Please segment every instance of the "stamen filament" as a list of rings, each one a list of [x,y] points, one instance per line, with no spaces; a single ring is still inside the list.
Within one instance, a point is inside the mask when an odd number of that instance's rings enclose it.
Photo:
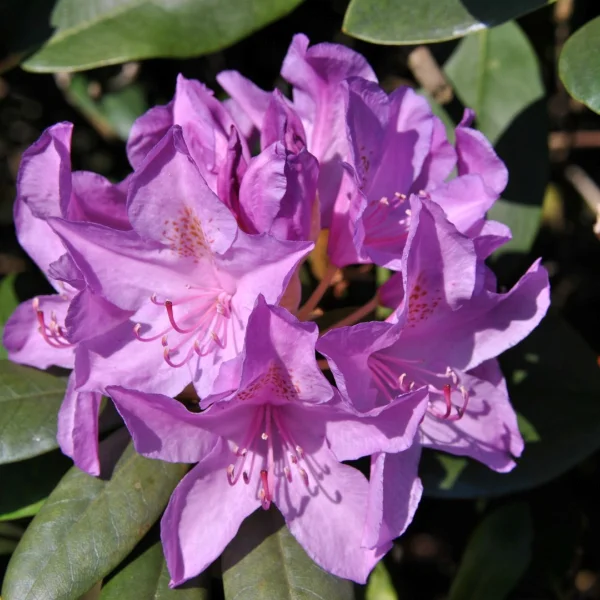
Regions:
[[[313,292],[306,302],[298,311],[296,316],[300,320],[306,320],[308,317],[317,306],[331,285],[338,271],[338,267],[334,265],[329,265],[323,278]]]
[[[333,329],[353,325],[378,307],[379,303],[379,297],[377,293],[370,301],[343,319],[331,326],[320,335],[323,335]]]

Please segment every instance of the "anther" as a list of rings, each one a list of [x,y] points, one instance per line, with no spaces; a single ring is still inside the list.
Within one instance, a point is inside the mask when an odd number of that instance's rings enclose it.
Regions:
[[[234,470],[235,468],[233,464],[231,464],[227,467],[226,472],[227,470],[227,476],[230,484],[234,484]]]
[[[290,470],[288,466],[284,467],[284,473],[288,482],[291,482],[292,480],[291,470]]]
[[[297,454],[300,459],[303,459],[304,457],[304,452],[302,448],[298,445],[296,445],[295,449]]]
[[[267,441],[268,440],[268,436],[266,432],[263,432],[261,435],[261,439],[264,441]]]
[[[308,476],[306,472],[303,468],[299,468],[298,471],[303,480],[304,484],[308,487],[309,483]]]

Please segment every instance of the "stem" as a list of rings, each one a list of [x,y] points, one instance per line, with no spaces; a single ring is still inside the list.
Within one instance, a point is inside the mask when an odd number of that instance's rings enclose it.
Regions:
[[[371,312],[375,310],[379,304],[379,298],[377,293],[372,299],[342,320],[334,324],[324,331],[322,335],[333,329],[346,326],[352,325],[356,323]]]
[[[299,309],[296,316],[300,320],[305,320],[312,312],[316,307],[330,286],[338,270],[336,266],[330,264],[323,278],[304,305]]]

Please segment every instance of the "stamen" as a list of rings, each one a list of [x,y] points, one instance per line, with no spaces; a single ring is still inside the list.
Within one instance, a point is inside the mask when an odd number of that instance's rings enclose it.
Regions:
[[[70,348],[74,346],[66,340],[60,338],[65,338],[62,328],[58,327],[55,314],[51,312],[51,320],[48,326],[45,324],[44,311],[40,310],[35,310],[38,323],[39,324],[38,331],[47,344],[54,348],[60,349]],[[33,303],[35,306],[39,307],[39,300],[36,298]]]
[[[140,341],[145,342],[151,342],[160,339],[166,340],[166,336],[165,334],[168,330],[160,332],[160,333],[154,336],[148,337],[144,337],[140,335],[140,331],[142,327],[142,323],[136,323],[133,329],[135,337]],[[163,343],[163,346],[166,346],[166,343]]]
[[[272,499],[269,488],[268,481],[268,472],[265,470],[261,470],[260,474],[262,486],[263,486],[259,494],[260,499],[264,510],[268,510]]]
[[[229,483],[232,485],[235,483],[234,478],[235,468],[234,464],[230,464],[227,468],[226,470]]]
[[[307,488],[309,485],[309,481],[308,476],[306,472],[303,468],[299,468],[298,471],[303,480],[303,481]]]
[[[173,307],[173,303],[168,300],[164,303],[168,316],[169,320],[173,329],[179,333],[184,334],[190,333],[197,329],[197,324],[187,329],[184,329],[178,326],[174,318]]]
[[[174,368],[179,368],[183,366],[188,363],[193,355],[194,348],[189,350],[185,358],[181,362],[177,363],[173,362],[170,356],[170,349],[167,347],[165,347],[163,353],[164,359],[166,363],[170,366]]]

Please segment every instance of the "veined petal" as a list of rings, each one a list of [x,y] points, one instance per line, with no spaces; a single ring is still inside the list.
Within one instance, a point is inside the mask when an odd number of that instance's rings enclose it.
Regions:
[[[180,402],[163,395],[144,393],[110,385],[107,389],[132,436],[137,452],[147,457],[172,462],[196,463],[206,458],[218,442],[218,436],[211,432],[209,426],[202,426],[203,420],[200,415],[188,411]]]
[[[309,473],[308,487],[298,480],[288,484],[282,476],[276,485],[275,503],[282,513],[291,532],[312,559],[323,568],[335,575],[364,584],[370,572],[391,546],[390,542],[376,549],[362,548],[362,528],[368,504],[368,482],[360,472],[353,468],[338,462],[329,450],[323,446],[318,450],[313,450],[309,459],[323,475],[319,478]]]
[[[112,303],[125,310],[135,310],[155,293],[169,297],[173,294],[186,294],[192,271],[197,267],[194,263],[190,264],[181,260],[179,254],[168,250],[156,242],[145,242],[135,231],[119,231],[89,223],[74,223],[60,219],[49,219],[49,223],[54,231],[60,236],[77,266],[81,271],[90,289],[94,293],[104,297]]]
[[[362,413],[339,410],[338,414],[332,413],[326,425],[327,437],[332,451],[340,461],[353,460],[379,452],[401,452],[410,447],[420,424],[427,410],[428,400],[428,389],[423,387],[412,392],[400,395],[387,405]]]
[[[46,369],[53,365],[65,368],[73,368],[74,360],[73,348],[68,345],[69,341],[60,336],[60,342],[46,339],[52,336],[52,332],[47,329],[51,320],[55,320],[58,325],[63,326],[69,304],[67,300],[58,295],[39,296],[35,299],[21,303],[13,313],[4,327],[3,344],[7,350],[9,359],[14,362],[31,366],[41,369]],[[40,332],[41,324],[38,315],[39,310],[43,313],[45,328],[46,338]]]
[[[520,456],[524,446],[523,440],[518,428],[516,415],[510,403],[505,381],[496,360],[489,360],[469,372],[461,375],[461,382],[469,391],[469,401],[468,408],[460,420],[449,422],[427,415],[421,426],[421,445],[461,456],[469,456],[500,472],[510,471],[515,465],[514,457]]]
[[[142,238],[155,241],[169,247],[183,259],[197,261],[210,252],[223,253],[231,246],[237,232],[237,223],[226,205],[215,196],[201,176],[184,140],[181,128],[174,126],[150,153],[144,163],[131,178],[128,205],[128,214],[134,228]]]
[[[202,572],[215,560],[219,557],[226,546],[236,534],[243,520],[257,509],[260,505],[255,487],[241,482],[233,486],[229,484],[226,474],[226,469],[230,460],[230,452],[225,442],[219,442],[208,456],[186,475],[174,491],[161,522],[161,537],[166,560],[171,577],[171,586],[176,586]]]
[[[102,395],[97,392],[80,392],[76,390],[76,381],[74,372],[69,378],[66,394],[58,414],[58,423],[57,440],[63,453],[72,458],[77,467],[93,476],[98,476],[100,472],[100,464],[98,452],[98,424],[99,412]]]
[[[380,453],[373,456],[371,460],[371,469],[369,483],[369,498],[367,514],[362,543],[365,547],[372,548],[379,547],[402,535],[412,521],[422,495],[423,487],[418,474],[418,465],[421,453],[421,445],[416,441],[409,448],[402,452],[391,454]]]
[[[247,116],[253,124],[256,129],[261,130],[265,113],[266,113],[271,96],[269,93],[261,89],[248,79],[242,76],[239,72],[231,70],[219,72],[216,78],[218,82],[231,98],[236,102],[238,106]]]
[[[104,225],[114,229],[127,230],[131,229],[126,210],[127,190],[130,179],[129,177],[118,184],[113,184],[105,178],[95,173],[84,171],[75,171],[72,175],[72,195],[67,216],[68,220],[87,221]]]

